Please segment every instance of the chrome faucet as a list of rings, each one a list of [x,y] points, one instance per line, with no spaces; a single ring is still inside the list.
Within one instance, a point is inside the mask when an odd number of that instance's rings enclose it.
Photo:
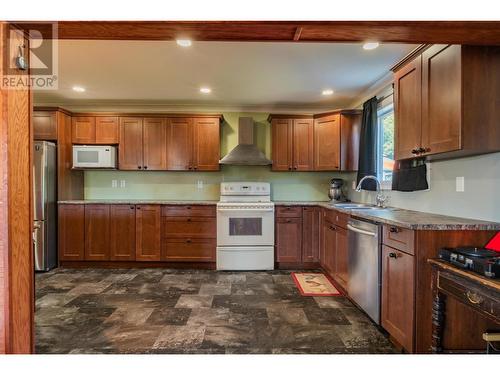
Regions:
[[[362,178],[359,182],[355,190],[359,193],[362,189],[361,187],[363,182],[368,179],[373,179],[376,183],[377,190],[376,203],[377,207],[385,208],[385,204],[388,199],[388,197],[382,194],[381,191],[381,185],[379,180],[376,176],[372,175],[367,175]]]

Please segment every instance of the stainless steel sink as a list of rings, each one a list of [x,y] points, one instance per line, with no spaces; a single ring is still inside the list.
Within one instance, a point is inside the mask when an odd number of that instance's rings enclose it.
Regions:
[[[337,204],[333,204],[333,207],[350,210],[386,210],[387,208],[378,207],[378,206],[359,203],[335,203]]]

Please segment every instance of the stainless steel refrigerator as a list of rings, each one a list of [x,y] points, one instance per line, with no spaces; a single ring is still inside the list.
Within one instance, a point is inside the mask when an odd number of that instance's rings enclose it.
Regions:
[[[47,271],[57,266],[57,202],[56,181],[57,177],[56,160],[56,144],[44,141],[35,141],[34,146],[33,163],[34,225],[33,245],[34,253],[34,263],[36,271]]]

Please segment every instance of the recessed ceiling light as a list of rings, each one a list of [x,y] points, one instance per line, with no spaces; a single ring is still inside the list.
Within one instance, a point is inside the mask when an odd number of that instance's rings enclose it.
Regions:
[[[326,96],[331,95],[335,92],[331,89],[326,89],[322,91],[322,95]]]
[[[378,46],[379,48],[379,43],[377,42],[365,42],[367,43],[363,44],[363,49],[368,50],[372,50],[377,48]]]
[[[192,45],[192,41],[189,39],[177,39],[176,42],[179,46],[186,47],[188,47]]]
[[[87,90],[83,87],[79,86],[73,86],[72,89],[73,91],[81,93],[86,91]]]
[[[204,94],[208,94],[211,93],[212,90],[208,87],[201,87],[199,91]]]

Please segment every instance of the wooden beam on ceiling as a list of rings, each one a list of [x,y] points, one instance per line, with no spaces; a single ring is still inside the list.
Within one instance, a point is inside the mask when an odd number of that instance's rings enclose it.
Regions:
[[[492,21],[483,22],[477,21],[151,21],[60,21],[58,25],[59,39],[120,40],[174,40],[178,38],[189,38],[199,41],[270,41],[281,42],[294,41],[298,36],[301,42],[359,42],[370,40],[388,43],[430,44],[437,43],[490,45],[500,45],[500,22]],[[28,23],[13,22],[26,28],[31,25]]]

